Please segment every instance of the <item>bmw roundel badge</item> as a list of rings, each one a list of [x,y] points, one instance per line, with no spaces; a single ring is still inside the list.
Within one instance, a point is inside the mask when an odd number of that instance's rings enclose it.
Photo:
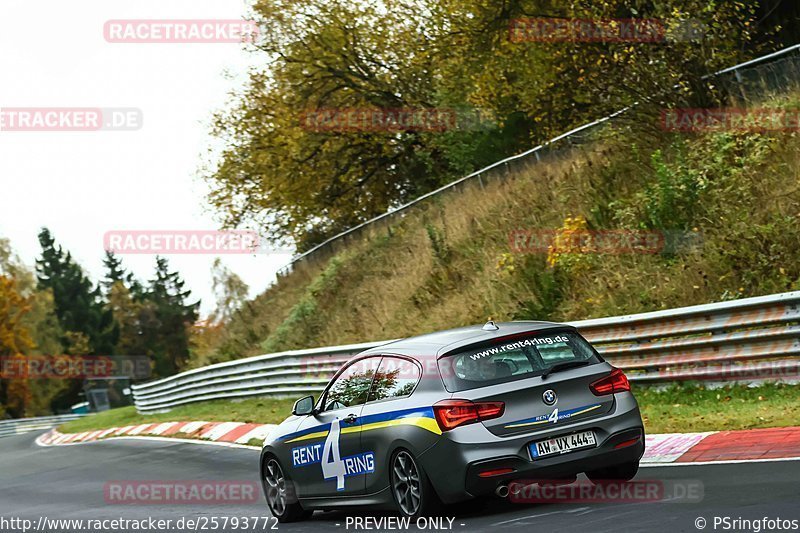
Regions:
[[[557,401],[557,396],[554,390],[550,389],[544,391],[542,396],[543,400],[546,405],[554,405]]]

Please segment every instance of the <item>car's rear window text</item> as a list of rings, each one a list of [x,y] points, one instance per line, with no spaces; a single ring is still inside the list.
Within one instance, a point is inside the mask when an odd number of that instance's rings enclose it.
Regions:
[[[494,384],[518,380],[540,375],[554,365],[565,362],[582,361],[597,362],[601,360],[589,343],[578,334],[571,332],[560,332],[550,334],[536,335],[528,338],[467,351],[444,357],[437,362],[446,387],[451,393]]]

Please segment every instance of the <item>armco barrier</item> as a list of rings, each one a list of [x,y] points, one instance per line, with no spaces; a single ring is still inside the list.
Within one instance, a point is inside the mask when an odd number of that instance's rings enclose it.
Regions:
[[[10,436],[38,430],[47,429],[69,421],[78,419],[86,415],[80,414],[68,414],[66,415],[61,415],[32,418],[14,419],[0,420],[0,437]]]
[[[631,380],[639,382],[657,382],[687,380],[728,381],[795,380],[800,373],[800,291],[640,314],[572,322],[597,348],[610,363],[625,370]],[[341,364],[355,354],[392,341],[368,343],[289,351],[246,358],[187,371],[168,378],[132,386],[137,411],[144,413],[168,410],[176,406],[204,400],[241,398],[256,396],[293,396],[320,391]]]

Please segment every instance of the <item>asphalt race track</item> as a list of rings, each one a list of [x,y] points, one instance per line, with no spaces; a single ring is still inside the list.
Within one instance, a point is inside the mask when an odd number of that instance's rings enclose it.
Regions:
[[[256,503],[238,504],[127,505],[107,503],[104,488],[107,482],[123,480],[209,480],[258,481],[257,451],[179,442],[168,442],[140,439],[119,439],[69,446],[41,447],[34,443],[37,433],[0,439],[0,517],[29,519],[36,523],[42,517],[49,519],[143,519],[148,517],[177,520],[182,518],[252,516],[268,517],[269,513],[261,495]],[[701,480],[704,494],[699,503],[649,502],[626,503],[514,504],[496,499],[461,506],[447,510],[454,531],[526,531],[600,533],[606,531],[697,531],[696,519],[705,518],[707,531],[724,531],[721,524],[714,528],[713,517],[800,520],[800,460],[728,464],[651,467],[641,469],[637,479],[658,479],[668,483],[677,480]],[[311,520],[302,523],[277,525],[279,531],[367,531],[347,526],[348,517],[371,515],[379,518],[387,515],[362,512],[350,514],[317,512]],[[264,519],[252,531],[270,530],[275,524]],[[14,527],[0,527],[2,531],[15,531]]]

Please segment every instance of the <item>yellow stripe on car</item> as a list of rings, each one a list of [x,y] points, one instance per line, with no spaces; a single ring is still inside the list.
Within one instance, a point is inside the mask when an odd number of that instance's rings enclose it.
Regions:
[[[427,417],[406,417],[397,419],[386,421],[372,423],[361,426],[354,426],[341,429],[341,433],[345,434],[350,433],[373,430],[402,425],[412,425],[439,435],[442,433],[437,423],[433,418]],[[330,431],[326,430],[320,432],[310,433],[290,440],[285,442],[292,443],[307,440],[326,438]]]

